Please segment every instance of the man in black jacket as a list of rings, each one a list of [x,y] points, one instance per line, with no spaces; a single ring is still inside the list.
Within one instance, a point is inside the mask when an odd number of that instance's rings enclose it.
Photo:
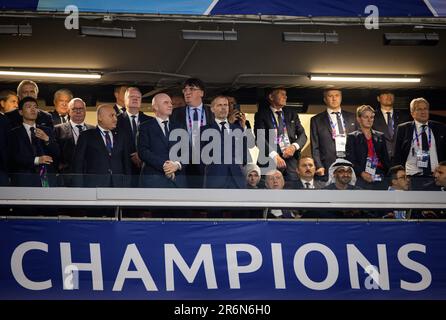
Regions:
[[[307,141],[307,137],[296,110],[286,106],[287,99],[286,90],[282,88],[272,89],[268,96],[269,107],[258,111],[255,115],[254,130],[256,137],[257,145],[261,154],[257,164],[261,167],[265,167],[269,163],[263,163],[268,159],[273,160],[277,168],[284,171],[284,178],[288,181],[297,180],[296,169],[301,150]],[[273,145],[270,145],[271,134],[273,134]]]

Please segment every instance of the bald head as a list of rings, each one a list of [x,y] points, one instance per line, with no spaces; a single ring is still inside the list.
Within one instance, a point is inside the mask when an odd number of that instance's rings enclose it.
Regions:
[[[117,120],[116,112],[115,111],[113,107],[113,105],[108,104],[104,104],[99,106],[98,105],[97,111],[98,125],[102,127],[103,129],[108,130],[112,130],[116,128]]]
[[[172,113],[173,108],[171,99],[167,94],[163,93],[159,93],[154,96],[152,100],[152,107],[155,113],[156,117],[158,117],[162,119],[167,119]]]

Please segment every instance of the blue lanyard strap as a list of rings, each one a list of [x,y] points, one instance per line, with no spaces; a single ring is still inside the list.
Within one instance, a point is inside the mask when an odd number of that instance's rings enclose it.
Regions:
[[[284,133],[284,135],[287,135],[287,129],[284,117],[284,114],[282,110],[281,115],[281,119]],[[273,114],[271,115],[272,121],[272,123],[277,135],[277,130],[278,124],[273,112]]]
[[[334,140],[336,136],[336,123],[333,123],[333,122],[331,118],[331,113],[328,113],[328,116],[330,124],[332,131],[332,136]],[[344,132],[345,133],[346,131],[346,126],[345,121],[342,115],[342,112],[340,112],[340,118],[341,116]],[[338,116],[336,115],[335,115],[336,117]]]
[[[415,124],[414,125],[414,132],[416,143],[419,150],[420,148],[421,150],[422,146],[420,146],[419,137],[423,132],[423,129],[422,131],[419,135]],[[427,124],[426,126],[428,130],[428,145],[429,149],[431,148],[431,144],[432,132],[429,126]]]

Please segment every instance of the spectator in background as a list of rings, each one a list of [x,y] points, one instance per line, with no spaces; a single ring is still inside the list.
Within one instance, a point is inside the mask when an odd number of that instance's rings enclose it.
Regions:
[[[394,141],[395,136],[398,125],[405,122],[410,121],[410,116],[408,111],[402,110],[394,109],[394,103],[395,97],[393,93],[389,90],[381,90],[377,97],[377,101],[379,102],[379,106],[376,110],[375,114],[375,118],[373,124],[373,129],[383,133],[386,144],[387,152],[389,156],[389,160],[392,160],[393,157]]]
[[[69,121],[69,117],[68,110],[69,112],[68,104],[73,97],[73,95],[71,91],[67,89],[58,89],[54,94],[54,98],[53,102],[56,109],[50,113],[52,117],[53,123],[55,126],[62,123],[66,123]]]
[[[240,125],[242,121],[243,122],[245,123],[247,129],[251,129],[251,125],[249,121],[249,120],[246,119],[246,115],[241,111],[241,107],[240,106],[237,102],[234,96],[227,96],[228,101],[229,105],[229,110],[228,121],[232,124],[236,123],[234,122],[239,122]]]
[[[355,131],[357,127],[355,116],[354,114],[343,110],[341,106],[342,100],[342,93],[340,89],[329,88],[324,91],[324,101],[328,109],[320,113],[311,118],[310,124],[312,156],[316,165],[316,175],[321,176],[323,180],[326,180],[330,165],[338,158],[346,158],[346,140],[348,133]]]
[[[276,169],[268,172],[265,177],[265,185],[266,189],[275,190],[282,190],[285,185],[285,181],[281,171]],[[296,217],[292,210],[286,209],[278,209],[266,208],[264,211],[264,217],[269,218],[279,218],[292,219],[296,218]]]
[[[316,169],[314,161],[310,156],[302,156],[298,162],[297,170],[298,180],[291,182],[288,186],[289,189],[323,189],[326,184],[321,181],[314,179]]]
[[[390,181],[388,189],[390,191],[409,191],[409,179],[406,174],[404,167],[400,165],[390,167],[388,174]],[[383,216],[383,218],[387,218],[404,219],[408,218],[407,215],[407,210],[403,210],[399,209],[400,210],[394,210],[390,212]]]
[[[37,102],[37,98],[39,90],[37,85],[34,81],[28,80],[24,80],[20,82],[17,88],[17,95],[20,100],[26,97],[33,97]],[[38,110],[36,122],[38,125],[50,128],[52,130],[54,129],[52,118],[49,113],[39,109]],[[11,128],[13,128],[21,125],[23,121],[22,117],[20,114],[18,108],[7,113],[8,118],[11,124]]]
[[[286,90],[282,88],[276,88],[269,93],[267,98],[270,104],[269,107],[259,110],[255,115],[254,131],[257,140],[257,144],[264,159],[270,159],[274,161],[277,169],[284,170],[284,176],[287,181],[297,180],[296,170],[297,166],[297,161],[300,157],[301,149],[307,141],[307,137],[304,129],[301,124],[297,110],[286,106],[287,98]],[[273,145],[269,145],[269,133],[274,130],[275,140]],[[259,167],[263,167],[267,164],[263,164],[258,161]],[[265,141],[261,141],[262,133],[264,133]]]
[[[95,126],[85,123],[86,111],[86,106],[84,101],[80,98],[73,98],[68,103],[68,111],[69,121],[55,126],[55,134],[61,153],[58,171],[62,174],[61,180],[59,184],[68,187],[73,185],[71,175],[73,172],[72,163],[75,147],[77,144],[80,134],[87,129],[93,129]]]
[[[119,86],[115,86],[114,90],[115,104],[113,108],[117,116],[119,116],[125,112],[126,111],[125,104],[125,93],[128,87],[127,85],[117,85]]]
[[[413,121],[400,124],[397,129],[394,154],[394,165],[404,165],[407,175],[411,177],[412,185],[412,190],[418,190],[431,179],[432,173],[440,162],[446,160],[446,125],[437,122],[429,120],[429,102],[423,98],[416,98],[411,101],[410,105],[410,109]]]
[[[179,94],[173,94],[175,95],[171,95],[172,105],[173,109],[186,106],[186,103],[183,96]]]
[[[436,169],[434,175],[435,183],[440,189],[438,190],[445,191],[446,191],[446,161],[443,161],[439,163]]]
[[[17,109],[18,107],[18,97],[14,91],[8,90],[4,90],[0,92],[0,112],[4,113],[5,114]]]
[[[10,125],[9,121],[6,116],[0,113],[0,186],[5,186],[9,185],[8,170],[8,162],[9,158],[8,153],[8,136],[10,129]]]
[[[355,186],[356,182],[356,176],[354,171],[352,167],[353,166],[351,162],[347,160],[343,159],[336,159],[336,161],[330,166],[329,171],[329,179],[325,188],[331,190],[355,190],[360,189]]]
[[[348,134],[346,150],[347,152],[347,159],[353,164],[353,168],[358,178],[357,185],[365,189],[380,189],[385,190],[387,186],[385,185],[384,177],[390,166],[390,162],[388,157],[386,145],[383,133],[376,131],[372,129],[375,112],[371,106],[367,105],[363,105],[357,108],[356,114],[360,129]]]
[[[259,167],[255,164],[251,163],[252,164],[247,164],[244,169],[245,174],[246,178],[246,188],[249,189],[257,189],[259,188],[259,184],[261,177],[261,171]]]

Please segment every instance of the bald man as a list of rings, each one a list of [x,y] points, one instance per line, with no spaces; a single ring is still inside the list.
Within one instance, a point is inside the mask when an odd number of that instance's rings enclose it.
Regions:
[[[129,153],[129,146],[124,135],[114,130],[117,124],[117,116],[112,105],[105,104],[98,106],[97,113],[98,124],[96,128],[91,129],[81,132],[75,150],[72,164],[74,173],[77,174],[75,181],[75,186],[94,187],[129,187],[131,168]]]
[[[155,113],[155,117],[147,120],[140,125],[137,140],[137,149],[139,157],[143,162],[141,174],[141,186],[145,187],[162,188],[185,187],[184,180],[184,166],[180,163],[169,158],[169,153],[171,148],[177,141],[169,141],[169,135],[171,131],[179,128],[179,125],[172,121],[170,118],[173,108],[171,99],[166,93],[159,93],[152,98],[152,108]]]

